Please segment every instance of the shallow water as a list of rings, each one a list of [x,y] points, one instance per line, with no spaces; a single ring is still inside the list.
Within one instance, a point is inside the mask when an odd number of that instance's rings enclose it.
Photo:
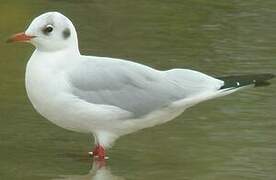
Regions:
[[[106,168],[92,169],[92,160],[86,155],[93,145],[92,136],[70,132],[55,126],[37,114],[26,97],[24,86],[24,73],[26,62],[34,49],[28,44],[5,44],[5,39],[11,34],[23,31],[32,19],[43,12],[53,10],[61,11],[73,20],[79,33],[80,49],[83,54],[105,56],[130,59],[160,69],[166,69],[179,67],[195,69],[213,75],[222,75],[265,72],[276,73],[276,1],[271,0],[263,1],[256,0],[248,1],[241,0],[212,2],[207,0],[170,1],[144,0],[137,1],[121,0],[83,0],[79,1],[67,0],[41,0],[37,1],[25,0],[6,1],[1,0],[0,11],[0,50],[1,54],[0,67],[0,179],[8,180],[64,179],[84,180],[93,179],[116,179],[153,180],[178,179],[231,180],[248,179],[252,180],[265,179],[276,179],[276,108],[276,80],[270,87],[253,88],[221,98],[203,103],[186,111],[183,115],[167,124],[148,129],[120,138],[109,152],[110,159]]]

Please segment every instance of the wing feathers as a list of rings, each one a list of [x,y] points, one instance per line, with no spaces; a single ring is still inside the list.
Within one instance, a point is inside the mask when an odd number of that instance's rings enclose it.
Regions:
[[[73,93],[80,98],[90,103],[97,104],[112,105],[131,112],[136,118],[147,114],[151,112],[170,105],[174,102],[204,92],[218,90],[223,84],[223,82],[201,73],[195,71],[180,69],[171,70],[162,72],[143,65],[127,61],[110,59],[108,58],[97,58],[93,59],[86,57],[84,58],[83,63],[79,63],[81,67],[77,67],[71,71],[69,75]]]

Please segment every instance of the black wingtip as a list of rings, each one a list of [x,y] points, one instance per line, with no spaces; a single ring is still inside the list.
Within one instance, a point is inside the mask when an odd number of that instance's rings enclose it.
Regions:
[[[271,83],[267,81],[276,77],[274,74],[268,73],[265,73],[261,74],[239,75],[228,76],[220,77],[217,78],[224,81],[224,86],[220,88],[222,89],[229,88],[238,88],[244,86],[250,85],[254,85],[256,87],[267,86],[271,84]]]
[[[275,76],[274,74],[267,73],[265,74],[260,74],[263,76],[263,80],[261,81],[256,81],[255,83],[255,87],[267,86],[271,84],[272,83],[268,82],[270,80],[276,77]]]

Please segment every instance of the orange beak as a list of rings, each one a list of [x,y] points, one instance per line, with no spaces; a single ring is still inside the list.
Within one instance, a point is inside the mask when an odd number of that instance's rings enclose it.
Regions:
[[[27,35],[23,32],[21,33],[19,33],[12,36],[7,40],[7,43],[18,42],[27,42],[31,40],[31,39],[37,37],[35,36],[31,36]]]

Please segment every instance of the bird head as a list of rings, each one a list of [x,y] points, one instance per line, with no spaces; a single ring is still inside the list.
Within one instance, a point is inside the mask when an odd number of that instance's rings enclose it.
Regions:
[[[70,20],[59,12],[47,12],[35,18],[31,23],[25,32],[19,33],[14,35],[9,38],[7,42],[28,42],[34,45],[38,50],[45,51],[56,51],[66,49],[78,49],[78,45],[77,34],[74,26]]]

